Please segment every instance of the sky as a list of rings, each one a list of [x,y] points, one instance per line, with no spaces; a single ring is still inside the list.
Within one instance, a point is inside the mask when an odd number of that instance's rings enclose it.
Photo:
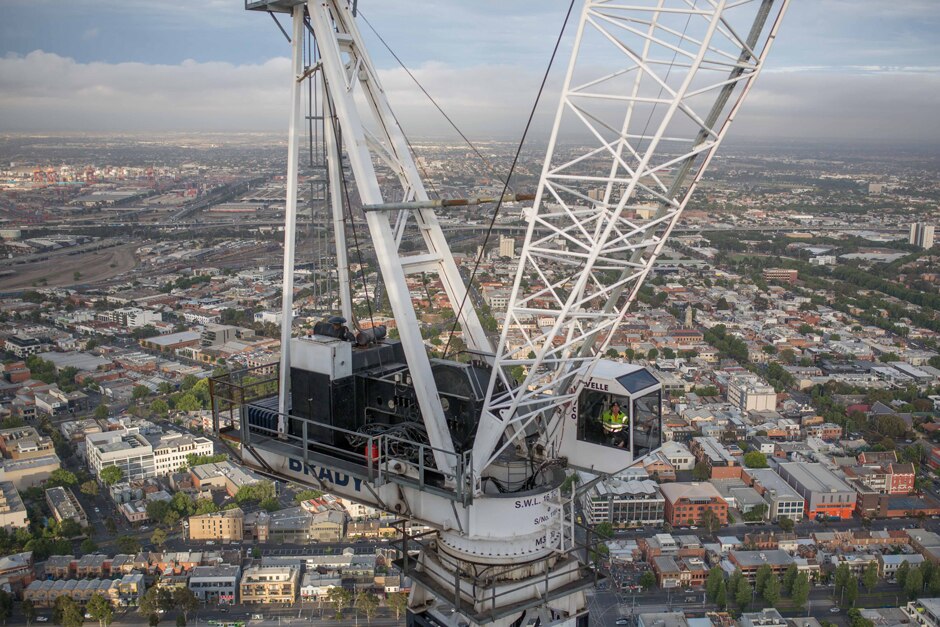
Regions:
[[[4,18],[0,23],[0,132],[55,132],[286,131],[290,88],[288,43],[267,14],[245,11],[242,0],[4,0]],[[940,143],[940,36],[940,3],[935,0],[792,0],[772,53],[732,133],[733,138]],[[468,135],[478,139],[514,139],[519,137],[568,5],[568,0],[357,0],[362,13]],[[415,137],[443,137],[450,131],[366,25],[360,24],[388,95],[408,135]],[[546,132],[572,39],[570,26],[539,119]],[[289,30],[288,16],[281,16],[282,25]]]

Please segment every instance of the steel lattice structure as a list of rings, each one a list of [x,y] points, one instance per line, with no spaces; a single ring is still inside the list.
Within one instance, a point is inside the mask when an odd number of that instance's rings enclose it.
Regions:
[[[787,0],[649,0],[643,1],[587,0],[581,17],[534,204],[497,351],[496,365],[473,451],[473,468],[483,470],[508,446],[524,447],[522,434],[536,431],[550,458],[566,408],[575,400],[657,259],[761,67],[788,4]],[[509,371],[520,365],[526,370],[525,378],[518,386]],[[571,137],[586,148],[567,148],[563,142]]]

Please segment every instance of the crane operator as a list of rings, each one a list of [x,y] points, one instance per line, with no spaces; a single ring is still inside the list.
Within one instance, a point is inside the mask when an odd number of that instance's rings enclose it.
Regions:
[[[612,436],[612,443],[621,448],[626,447],[626,440],[629,436],[628,430],[629,422],[628,416],[622,412],[618,401],[614,400],[609,410],[605,412],[602,417],[603,428],[606,433]]]

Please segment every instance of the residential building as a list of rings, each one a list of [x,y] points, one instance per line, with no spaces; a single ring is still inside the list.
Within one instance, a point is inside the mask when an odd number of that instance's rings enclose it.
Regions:
[[[879,554],[877,556],[879,564],[879,575],[884,578],[893,578],[901,564],[906,563],[912,568],[918,567],[925,559],[922,555],[916,554]]]
[[[65,520],[72,520],[83,527],[88,526],[88,520],[86,514],[78,500],[70,489],[58,486],[45,490],[45,495],[46,501],[53,515],[58,522]]]
[[[931,598],[920,598],[915,601],[911,601],[901,608],[913,624],[923,627],[940,627],[940,598],[933,597]]]
[[[245,569],[240,580],[240,603],[245,604],[293,604],[298,595],[300,570],[299,566],[256,566]]]
[[[690,450],[699,462],[705,463],[709,470],[711,479],[737,478],[741,475],[740,460],[736,457],[715,437],[693,437],[690,446]]]
[[[738,620],[738,627],[791,627],[787,620],[779,612],[776,608],[770,607],[757,612],[742,613]]]
[[[511,237],[500,235],[499,240],[499,255],[502,257],[506,257],[511,258],[515,256],[515,239]]]
[[[650,480],[631,480],[609,479],[597,483],[584,497],[584,508],[588,522],[593,525],[606,522],[618,527],[626,527],[644,525],[658,525],[663,522],[665,513],[665,500],[656,483]]]
[[[0,450],[4,457],[15,460],[42,457],[56,453],[51,437],[40,435],[31,425],[9,429],[0,430]]]
[[[700,586],[704,584],[708,574],[708,569],[703,559],[695,557],[686,558],[669,556],[657,556],[652,559],[652,569],[657,578],[658,585],[662,588],[674,588],[679,587],[684,588]]]
[[[150,442],[136,428],[115,430],[86,435],[86,454],[88,467],[96,477],[100,478],[101,470],[109,466],[117,466],[122,470],[124,479],[129,480],[143,479],[155,476],[155,468],[153,448]]]
[[[795,284],[798,279],[798,270],[775,268],[765,268],[762,273],[764,279],[780,281],[786,283]]]
[[[659,450],[669,461],[677,471],[692,470],[695,464],[695,457],[686,446],[674,441],[666,441]]]
[[[189,516],[189,540],[211,540],[223,542],[241,542],[244,536],[244,512],[238,508],[213,513]]]
[[[733,550],[729,552],[729,559],[732,564],[741,570],[744,575],[753,583],[757,572],[760,567],[766,564],[770,566],[775,576],[782,577],[791,564],[795,563],[794,558],[782,550],[767,549],[758,551],[743,551]]]
[[[337,587],[342,587],[342,578],[335,574],[322,574],[316,570],[310,571],[308,570],[303,577],[300,589],[300,595],[302,600],[307,601],[323,601],[327,600],[330,589]]]
[[[705,511],[711,510],[723,525],[727,524],[728,505],[714,486],[708,483],[668,483],[660,485],[660,490],[665,500],[664,516],[667,522],[674,526],[694,525],[701,521]]]
[[[824,517],[847,519],[851,518],[856,506],[856,491],[820,463],[789,462],[777,464],[778,474],[806,500],[805,515],[813,519]]]
[[[309,533],[312,539],[321,542],[339,542],[345,537],[346,525],[345,527],[346,517],[344,512],[336,510],[329,510],[315,513],[311,522]]]
[[[29,526],[29,521],[26,508],[16,488],[12,482],[6,481],[0,483],[0,526],[9,531],[19,528],[25,528]]]
[[[212,455],[215,447],[210,439],[203,437],[173,432],[160,435],[158,440],[152,443],[154,458],[155,471],[157,476],[167,476],[187,466],[187,459],[189,455]]]
[[[776,393],[773,387],[754,375],[738,375],[731,378],[727,387],[728,401],[743,411],[772,411],[776,409]]]
[[[172,474],[185,465],[189,455],[212,455],[214,448],[212,442],[207,438],[178,433],[142,435],[139,426],[86,435],[86,455],[89,469],[98,477],[104,467],[115,465],[122,469],[125,479],[134,480]]]
[[[309,542],[314,539],[312,533],[314,514],[300,507],[293,507],[269,513],[259,512],[254,527],[254,535],[257,541],[275,543],[297,543],[301,544]]]
[[[769,507],[768,514],[770,520],[776,520],[782,518],[788,518],[796,523],[804,519],[805,501],[801,495],[772,469],[744,469],[744,476],[750,481],[752,486],[767,502]]]
[[[264,482],[265,480],[251,471],[229,461],[203,464],[194,467],[189,470],[195,488],[201,491],[217,489],[225,490],[229,496],[234,497],[240,488]]]
[[[933,247],[934,243],[934,238],[935,226],[922,223],[912,223],[910,226],[909,244],[925,249],[929,249]]]
[[[25,552],[12,554],[0,557],[0,585],[5,589],[11,590],[14,594],[18,594],[35,579],[35,574],[33,556],[32,550]]]
[[[53,471],[61,467],[60,461],[56,454],[35,458],[16,460],[6,460],[0,461],[0,482],[5,481],[12,482],[17,490],[21,491],[33,487],[39,486],[47,480]]]
[[[34,581],[23,590],[23,599],[32,601],[36,608],[52,608],[59,597],[67,596],[84,605],[94,594],[99,594],[112,603],[116,607],[138,606],[145,590],[144,576],[139,573],[125,575],[118,579],[75,579],[41,580]]]
[[[240,566],[232,564],[220,564],[212,566],[196,566],[191,570],[188,587],[199,600],[207,604],[231,605],[236,603],[240,576]]]

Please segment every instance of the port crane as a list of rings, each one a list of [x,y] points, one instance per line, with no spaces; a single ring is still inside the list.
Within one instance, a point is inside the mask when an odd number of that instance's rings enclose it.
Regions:
[[[290,15],[292,59],[284,257],[281,362],[273,375],[250,369],[212,379],[213,425],[222,437],[238,441],[242,463],[268,475],[313,486],[429,525],[434,532],[404,540],[399,565],[414,582],[408,609],[409,625],[587,625],[586,590],[596,583],[589,555],[590,539],[577,524],[575,470],[586,481],[628,468],[661,445],[661,385],[646,367],[603,358],[608,347],[763,66],[789,0],[584,0],[535,198],[522,207],[528,226],[502,329],[495,345],[484,329],[436,216],[448,204],[430,197],[359,31],[356,2],[341,0],[246,0],[246,9]],[[301,129],[304,125],[303,89],[313,81],[320,95],[321,111],[305,117],[322,121],[342,315],[353,322],[346,221],[354,209],[345,184],[345,153],[400,339],[390,340],[380,327],[363,328],[353,342],[338,325],[321,324],[302,337],[292,337],[292,303]],[[439,276],[468,349],[465,359],[429,359],[406,278],[418,272]],[[400,185],[394,194],[379,183],[376,163],[392,172]],[[406,229],[416,229],[424,248],[405,252],[400,244]],[[514,194],[497,202],[525,200]]]

